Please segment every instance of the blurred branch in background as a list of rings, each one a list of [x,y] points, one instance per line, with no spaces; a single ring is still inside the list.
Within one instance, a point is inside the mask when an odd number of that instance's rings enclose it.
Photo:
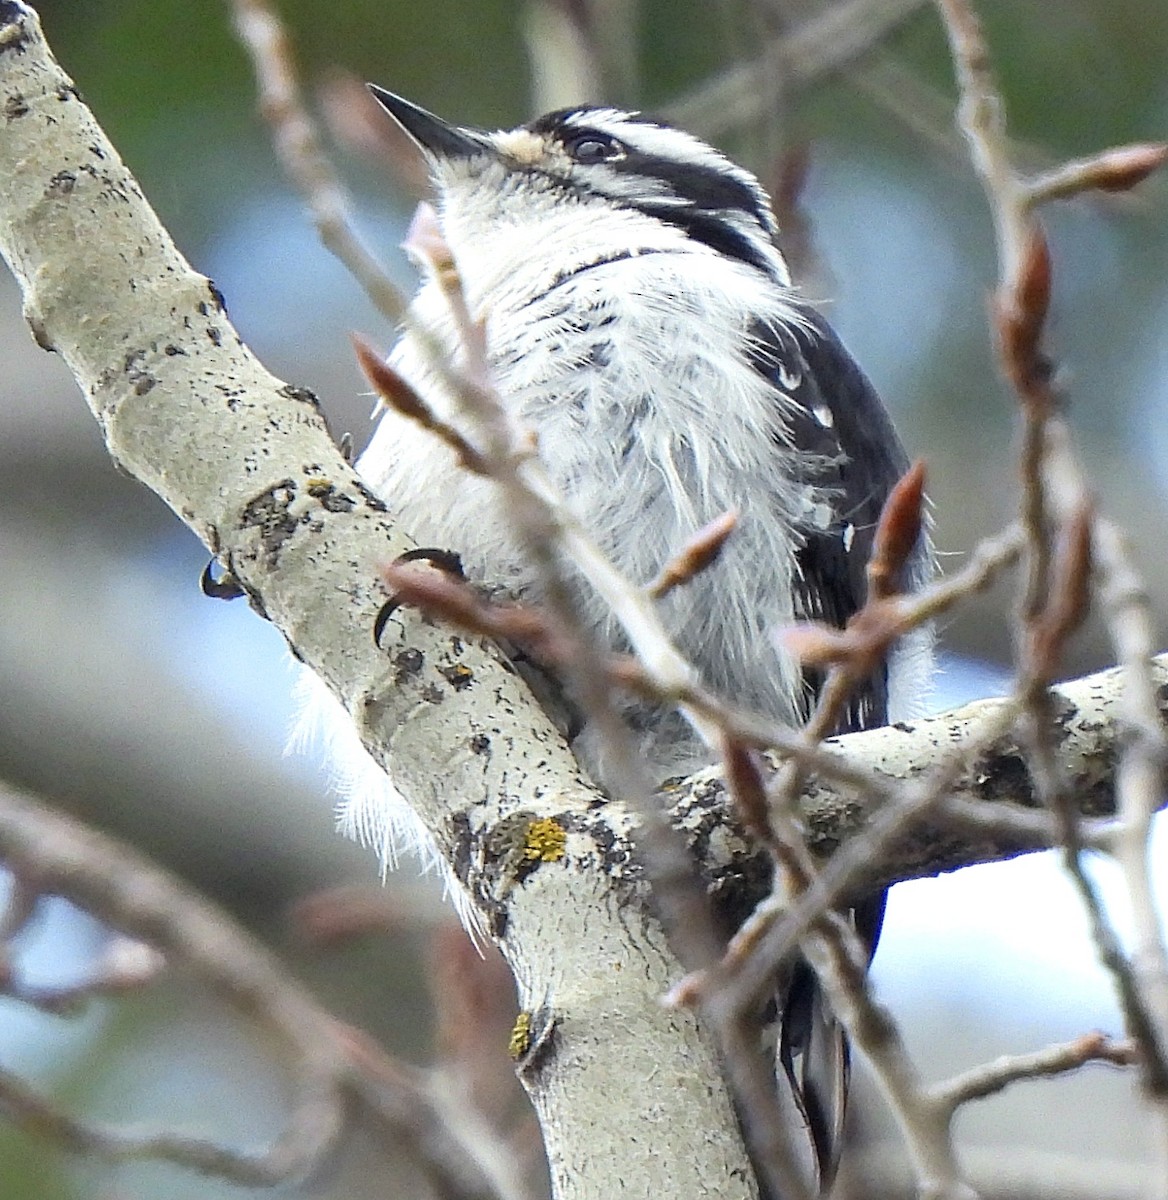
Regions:
[[[1027,576],[1020,606],[1018,695],[1025,705],[1024,734],[1032,778],[1045,807],[1060,820],[1065,862],[1088,907],[1101,960],[1112,973],[1130,1034],[1138,1044],[1145,1090],[1158,1120],[1159,1177],[1168,1179],[1168,958],[1152,892],[1151,821],[1163,801],[1167,744],[1158,709],[1159,692],[1151,665],[1157,638],[1144,584],[1133,564],[1125,535],[1097,509],[1070,434],[1045,337],[1051,290],[1051,255],[1034,209],[1052,190],[1029,182],[1012,167],[1005,132],[1005,104],[992,73],[990,54],[973,7],[964,0],[938,0],[953,54],[961,96],[959,118],[994,216],[1000,269],[994,314],[1003,369],[1018,393],[1022,419],[1022,519],[1028,535]],[[1082,844],[1074,796],[1053,743],[1057,718],[1048,691],[1066,640],[1084,620],[1094,591],[1124,678],[1123,738],[1115,780],[1119,821],[1107,844],[1122,869],[1137,931],[1133,951],[1126,955],[1081,861]],[[1168,145],[1120,147],[1061,169],[1059,179],[1077,179],[1078,189],[1127,190],[1164,164]]]
[[[49,810],[29,796],[0,790],[0,857],[15,880],[0,928],[0,991],[53,1011],[74,1011],[96,997],[147,986],[164,967],[209,990],[281,1047],[294,1088],[284,1131],[267,1150],[238,1151],[207,1136],[138,1131],[70,1116],[9,1071],[0,1071],[0,1107],[17,1126],[77,1152],[109,1160],[156,1158],[252,1187],[297,1181],[319,1171],[342,1131],[345,1098],[355,1099],[423,1164],[438,1196],[450,1200],[520,1200],[532,1194],[518,1172],[533,1157],[497,1143],[492,1124],[506,1122],[499,1079],[508,1075],[496,1014],[508,1015],[507,989],[499,987],[500,962],[481,960],[460,929],[435,947],[435,998],[444,1016],[441,1065],[430,1073],[395,1062],[369,1039],[321,1009],[272,954],[235,926],[228,916],[165,872],[113,840]],[[96,915],[138,948],[129,961],[123,952],[97,965],[85,983],[29,995],[11,941],[32,918],[41,899],[61,895]]]
[[[750,127],[765,115],[762,105],[777,71],[786,90],[799,91],[822,81],[824,77],[854,66],[855,61],[876,48],[898,24],[922,8],[925,0],[842,0],[838,3],[822,5],[808,15],[800,15],[801,23],[768,47],[754,63],[736,64],[668,105],[664,115],[671,121],[706,138],[715,140],[733,129]]]
[[[531,68],[532,107],[536,112],[548,111],[609,97],[615,99],[618,88],[605,85],[605,56],[597,37],[608,29],[607,46],[613,46],[612,33],[627,25],[629,21],[596,22],[596,10],[603,6],[624,17],[631,15],[634,5],[622,3],[602,5],[590,4],[585,0],[532,0],[525,8],[523,31]],[[624,67],[633,65],[636,42],[635,38],[625,44]],[[627,77],[623,82],[627,88],[633,81]]]
[[[979,1200],[1147,1200],[1150,1182],[1146,1168],[1123,1159],[1098,1159],[1085,1162],[1082,1156],[1053,1154],[1021,1148],[1002,1151],[963,1147],[962,1158]],[[875,1146],[853,1156],[842,1165],[838,1191],[849,1200],[917,1200],[921,1196],[913,1173],[890,1148]]]
[[[381,314],[392,323],[402,319],[406,301],[383,267],[355,231],[350,215],[351,203],[339,176],[324,151],[317,124],[310,118],[302,102],[288,38],[281,21],[265,0],[233,0],[236,28],[255,65],[261,112],[272,128],[274,143],[284,166],[308,202],[319,236],[326,247],[339,258]]]

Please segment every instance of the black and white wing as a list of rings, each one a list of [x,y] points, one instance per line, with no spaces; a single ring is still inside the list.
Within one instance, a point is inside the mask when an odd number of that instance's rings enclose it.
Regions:
[[[756,351],[758,364],[788,400],[784,403],[787,437],[803,476],[798,481],[812,498],[796,555],[795,616],[843,627],[865,602],[866,570],[878,518],[892,488],[908,467],[908,459],[887,413],[873,387],[824,319],[810,310],[802,327],[764,330]],[[811,968],[798,960],[779,998],[780,1020],[778,1064],[789,1086],[789,1096],[813,1144],[818,1186],[828,1188],[838,1160],[849,1077],[849,1056],[846,1038],[827,1005]],[[837,728],[841,733],[879,726],[888,721],[888,668],[886,664],[856,690]],[[887,896],[882,892],[866,901],[854,914],[857,930],[874,952]],[[805,671],[805,716],[811,713],[823,679],[817,672]],[[925,574],[928,552],[923,539],[906,584],[916,583]]]
[[[820,621],[842,628],[865,602],[866,570],[878,518],[892,488],[908,468],[908,459],[888,414],[869,381],[822,316],[808,310],[804,327],[768,330],[758,355],[759,368],[766,370],[788,400],[786,425],[790,444],[803,464],[801,483],[817,498],[800,532],[794,602],[796,618]],[[888,667],[868,679],[853,698],[837,730],[841,733],[880,726],[888,720]],[[821,680],[809,673],[806,691],[808,715],[813,705]],[[910,575],[923,574],[926,552],[923,544]]]

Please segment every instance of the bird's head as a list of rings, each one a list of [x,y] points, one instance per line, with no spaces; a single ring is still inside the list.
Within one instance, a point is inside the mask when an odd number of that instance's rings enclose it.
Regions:
[[[775,244],[776,225],[767,194],[755,176],[694,136],[643,116],[605,107],[579,107],[555,111],[511,130],[488,132],[453,125],[399,96],[374,86],[371,92],[427,157],[444,208],[468,212],[484,227],[500,221],[521,234],[525,222],[536,237],[588,232],[591,228],[598,242],[627,239],[636,254],[668,243],[705,249],[765,273],[783,287],[789,283],[787,268]]]

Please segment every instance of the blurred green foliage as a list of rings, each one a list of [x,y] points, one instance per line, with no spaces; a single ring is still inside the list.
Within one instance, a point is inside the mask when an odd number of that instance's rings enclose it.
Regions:
[[[0,1186],[8,1200],[74,1200],[79,1194],[69,1173],[64,1170],[60,1155],[39,1141],[17,1132],[8,1125],[0,1123]]]

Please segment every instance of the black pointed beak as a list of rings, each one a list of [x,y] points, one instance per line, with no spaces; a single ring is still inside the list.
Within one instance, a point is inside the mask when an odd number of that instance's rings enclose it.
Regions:
[[[424,153],[433,158],[467,158],[482,154],[489,146],[481,134],[449,124],[428,111],[395,94],[369,83],[369,89],[375,98],[397,122]]]

